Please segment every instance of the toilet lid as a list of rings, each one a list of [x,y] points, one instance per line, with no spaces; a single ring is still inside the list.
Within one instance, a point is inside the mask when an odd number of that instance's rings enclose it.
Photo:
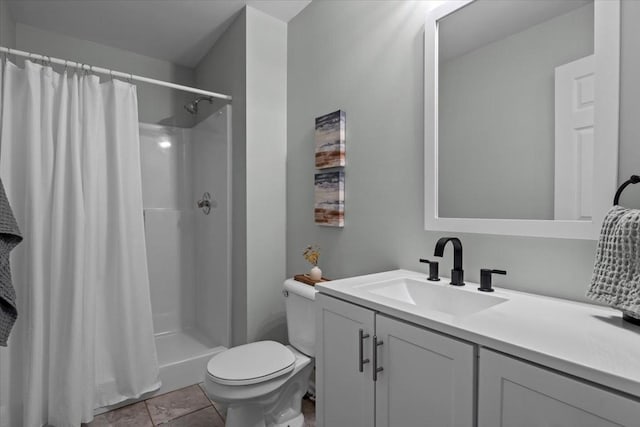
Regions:
[[[294,369],[295,361],[295,356],[292,351],[280,343],[273,341],[260,341],[235,347],[222,352],[211,358],[207,365],[208,373],[215,382],[225,385],[245,385],[259,383],[289,373]]]

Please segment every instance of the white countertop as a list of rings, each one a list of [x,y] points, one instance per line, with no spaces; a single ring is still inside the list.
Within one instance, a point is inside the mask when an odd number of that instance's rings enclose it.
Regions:
[[[425,274],[404,270],[386,272],[320,283],[315,286],[320,292],[489,348],[509,354],[640,398],[640,327],[623,321],[620,311],[604,307],[498,288],[491,295],[507,298],[507,301],[473,314],[458,316],[422,309],[417,306],[373,294],[362,289],[361,285],[403,277],[422,280],[436,286],[451,287],[448,279],[442,277],[440,282],[427,282]],[[478,284],[467,282],[465,287],[454,287],[461,292],[477,292]]]

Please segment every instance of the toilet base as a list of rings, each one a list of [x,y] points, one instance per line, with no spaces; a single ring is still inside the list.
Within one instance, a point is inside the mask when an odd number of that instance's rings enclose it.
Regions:
[[[302,413],[285,422],[276,424],[266,424],[263,409],[260,405],[242,405],[238,406],[230,406],[227,411],[225,427],[304,427],[304,417]]]
[[[304,427],[304,417],[302,413],[300,414],[294,418],[284,423],[274,425],[274,427]]]
[[[229,405],[227,409],[225,427],[267,427],[265,422],[263,409],[261,405],[249,405],[245,404],[243,405]]]

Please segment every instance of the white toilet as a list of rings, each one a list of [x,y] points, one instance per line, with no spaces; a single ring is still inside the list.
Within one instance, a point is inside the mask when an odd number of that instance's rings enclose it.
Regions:
[[[308,388],[309,381],[314,364],[313,357],[315,353],[315,320],[314,303],[316,290],[311,286],[290,279],[285,281],[283,288],[285,299],[288,334],[290,345],[286,346],[274,341],[261,341],[235,347],[217,354],[208,362],[205,383],[205,389],[212,400],[228,404],[226,423],[226,427],[303,427],[304,420],[301,410],[301,401]]]

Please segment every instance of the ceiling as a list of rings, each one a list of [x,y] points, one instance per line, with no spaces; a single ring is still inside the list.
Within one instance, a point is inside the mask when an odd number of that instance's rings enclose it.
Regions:
[[[441,19],[439,25],[440,61],[451,59],[483,46],[524,30],[533,26],[581,7],[589,5],[593,6],[593,0],[571,0],[557,1],[523,0],[510,2],[485,0],[474,2]]]
[[[255,8],[284,22],[288,22],[309,4],[312,0],[7,0],[13,21],[64,35],[87,40],[194,68],[245,5]]]

